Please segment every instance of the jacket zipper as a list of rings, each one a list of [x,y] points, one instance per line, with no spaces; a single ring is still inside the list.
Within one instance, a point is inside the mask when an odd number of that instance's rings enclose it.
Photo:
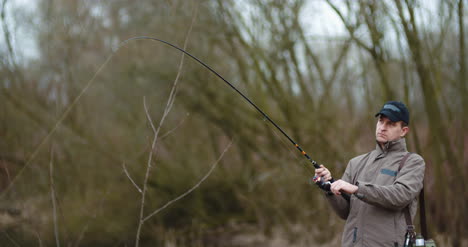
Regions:
[[[357,239],[357,229],[359,228],[355,227],[354,226],[353,239],[352,243],[355,243]]]

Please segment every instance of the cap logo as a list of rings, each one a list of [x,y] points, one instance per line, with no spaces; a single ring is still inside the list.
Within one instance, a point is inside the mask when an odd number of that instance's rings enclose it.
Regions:
[[[385,109],[389,109],[397,112],[400,112],[400,109],[399,108],[395,106],[390,104],[385,104],[383,108]]]

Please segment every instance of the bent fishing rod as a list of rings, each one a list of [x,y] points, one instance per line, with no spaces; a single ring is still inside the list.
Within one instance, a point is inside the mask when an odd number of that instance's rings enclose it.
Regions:
[[[239,90],[235,86],[213,69],[205,63],[193,55],[181,48],[171,43],[157,38],[146,36],[138,36],[126,40],[122,42],[120,46],[122,46],[131,41],[136,40],[151,40],[155,41],[160,42],[171,47],[180,51],[196,61],[218,77],[226,83],[230,87],[235,91],[243,98],[252,106],[267,120],[287,138],[307,160],[309,160],[316,169],[320,168],[320,165],[307,154],[294,140],[261,109]],[[314,178],[314,182],[323,190],[330,191],[330,187],[334,180],[332,177],[330,181],[324,182],[320,179]],[[348,202],[350,199],[350,195],[344,193],[340,193]]]

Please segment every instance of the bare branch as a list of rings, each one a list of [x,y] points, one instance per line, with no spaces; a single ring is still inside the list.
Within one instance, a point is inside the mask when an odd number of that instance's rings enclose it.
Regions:
[[[370,52],[372,52],[372,48],[371,48],[365,44],[365,42],[356,37],[355,33],[354,33],[359,23],[353,26],[347,21],[343,14],[336,5],[333,4],[330,0],[326,0],[326,1],[329,5],[335,12],[340,18],[345,26],[349,34],[354,41],[361,47],[366,50]]]
[[[80,246],[80,243],[84,237],[85,233],[89,230],[89,226],[92,220],[95,219],[96,219],[98,210],[97,208],[94,212],[94,214],[89,218],[87,222],[84,226],[80,232],[74,245],[76,247]],[[109,187],[103,194],[103,195],[100,200],[99,204],[99,208],[103,208],[102,207],[106,198],[109,193]]]
[[[38,240],[39,247],[42,247],[43,246],[42,241],[42,240],[39,233],[38,234],[37,230],[34,230],[34,232]]]
[[[57,211],[56,199],[55,192],[55,186],[53,176],[53,146],[51,151],[50,158],[49,166],[50,186],[50,191],[52,204],[53,214],[54,234],[56,242],[56,246],[58,247],[60,246],[60,242],[58,230]]]
[[[185,117],[172,129],[170,130],[160,137],[162,139],[166,138],[167,137],[177,129],[183,124],[190,114],[188,112]]]
[[[135,244],[135,247],[139,246],[140,235],[142,226],[145,220],[143,219],[144,215],[145,200],[149,176],[152,165],[152,159],[155,149],[158,138],[159,132],[164,122],[172,107],[175,100],[177,84],[180,77],[184,61],[185,54],[182,54],[181,60],[179,65],[178,72],[175,79],[162,117],[160,121],[157,129],[156,130],[152,121],[146,105],[146,101],[144,98],[144,104],[145,112],[153,130],[154,136],[151,148],[148,159],[143,185],[143,189],[141,193],[141,199],[140,210],[139,223],[137,229]],[[191,31],[197,15],[198,9],[198,1],[195,7],[194,6],[194,11],[189,29],[188,30],[183,49],[185,50],[187,46]]]
[[[7,46],[8,52],[9,53],[8,56],[10,60],[11,65],[15,67],[16,67],[14,56],[14,53],[11,38],[11,33],[10,33],[6,18],[6,8],[8,0],[3,0],[0,15],[0,19],[2,22],[3,35]]]
[[[3,233],[11,243],[15,246],[20,247],[20,245],[12,238],[11,237],[7,232],[8,231],[4,230]]]
[[[205,175],[202,179],[200,179],[198,183],[188,190],[172,200],[166,203],[166,204],[159,208],[155,210],[150,214],[143,219],[143,222],[149,219],[157,214],[172,204],[188,195],[189,194],[196,189],[208,178],[219,163],[222,158],[229,148],[232,146],[233,140],[230,140],[232,141],[228,144],[219,157],[212,165],[210,169]]]
[[[146,103],[146,97],[143,97],[143,104],[146,116],[149,123],[152,129],[154,134],[155,134],[156,138],[161,126],[161,122],[164,122],[166,115],[166,111],[165,111],[163,116],[160,122],[158,129],[155,128],[153,121],[149,113]]]
[[[124,172],[128,178],[132,183],[137,190],[141,193],[142,193],[142,191],[139,187],[134,181],[131,177],[129,173],[126,168],[125,163],[122,163],[122,165]]]
[[[143,185],[143,189],[141,193],[140,214],[139,218],[139,222],[137,230],[136,237],[135,247],[139,247],[139,242],[141,229],[144,221],[143,221],[145,201],[146,197],[147,185],[152,164],[152,160],[158,138],[158,135],[162,125],[163,124],[168,113],[167,109],[171,100],[171,95],[168,100],[168,103],[159,124],[158,128],[156,130],[146,105],[146,100],[144,96],[144,104],[145,112],[152,129],[153,129],[154,135],[153,141],[151,147],[148,158],[147,166],[144,180]],[[171,94],[175,93],[172,89]]]
[[[93,83],[98,74],[99,74],[115,54],[118,50],[118,49],[113,52],[99,68],[89,81],[88,81],[86,85],[80,92],[73,100],[71,104],[65,110],[52,128],[42,140],[32,153],[27,160],[25,164],[12,180],[11,182],[0,195],[0,198],[3,198],[6,194],[12,187],[13,185],[23,173],[28,166],[32,163],[32,161],[38,154],[43,145],[45,144],[56,131],[61,124],[71,111],[74,106],[79,102],[81,98],[88,90]]]

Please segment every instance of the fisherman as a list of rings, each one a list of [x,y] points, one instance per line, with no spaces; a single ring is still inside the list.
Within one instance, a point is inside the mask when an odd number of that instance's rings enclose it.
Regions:
[[[364,246],[368,247],[385,246],[403,246],[408,226],[405,217],[405,207],[413,220],[417,210],[417,198],[423,186],[425,164],[422,157],[414,153],[408,154],[405,138],[409,130],[409,112],[404,103],[389,100],[376,115],[377,119],[376,130],[376,148],[370,152],[356,157],[350,160],[342,177],[331,184],[330,191],[326,193],[326,197],[334,210],[346,222],[342,238],[342,246]],[[326,167],[322,165],[314,171],[316,176],[324,182],[332,180],[332,175]],[[339,195],[345,193],[351,195],[349,202]],[[401,161],[407,155],[404,167],[399,170]]]

